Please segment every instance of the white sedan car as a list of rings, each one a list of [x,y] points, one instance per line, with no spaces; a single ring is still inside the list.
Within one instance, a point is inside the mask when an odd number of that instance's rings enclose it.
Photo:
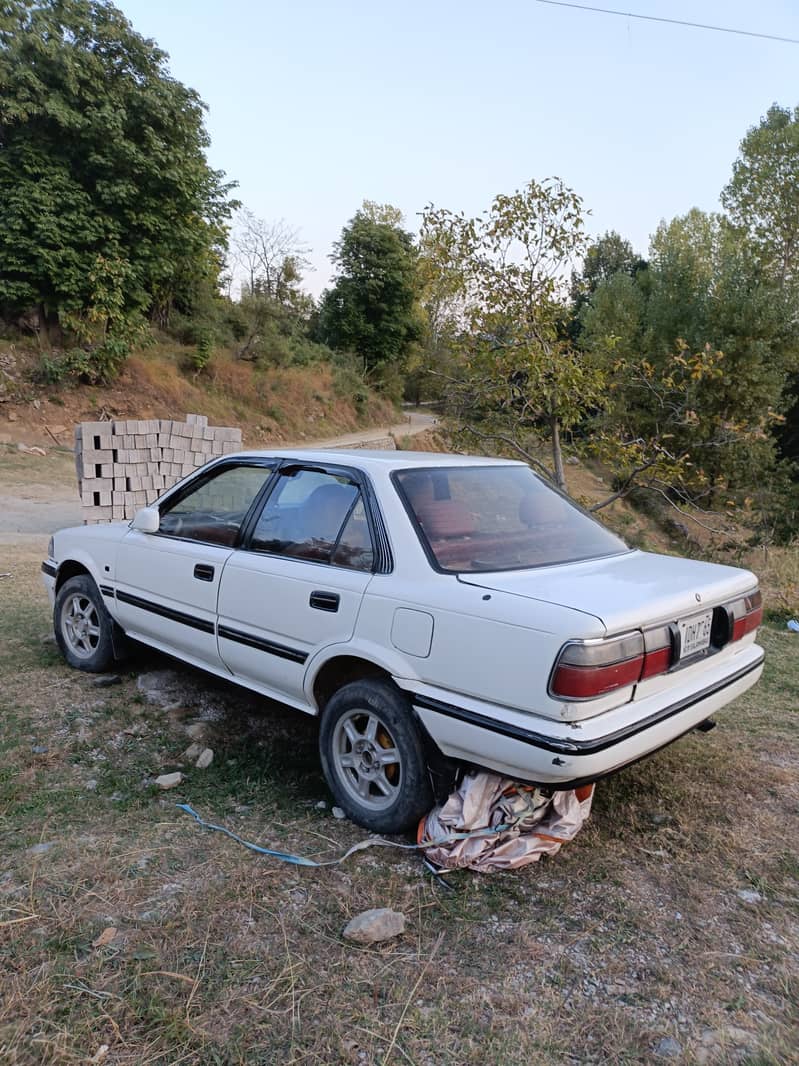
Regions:
[[[517,461],[421,453],[338,451],[253,452],[227,456],[205,465],[127,522],[73,528],[56,532],[43,568],[59,646],[70,665],[88,671],[107,670],[129,637],[320,718],[320,760],[335,799],[354,821],[378,832],[403,831],[430,808],[436,784],[465,764],[556,790],[594,781],[656,751],[692,729],[710,728],[709,716],[754,684],[762,672],[763,652],[754,639],[763,614],[756,578],[746,570],[635,551]]]

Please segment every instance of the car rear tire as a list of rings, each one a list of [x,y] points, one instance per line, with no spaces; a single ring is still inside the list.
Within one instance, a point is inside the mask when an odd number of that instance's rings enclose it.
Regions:
[[[66,661],[74,668],[90,672],[102,672],[110,667],[114,661],[113,634],[113,621],[105,607],[102,596],[92,578],[86,573],[67,579],[57,594],[54,609],[54,630],[57,643]]]
[[[433,805],[433,796],[421,734],[414,721],[408,699],[388,681],[370,679],[349,683],[338,690],[327,703],[322,714],[320,733],[320,757],[326,780],[338,804],[353,821],[374,832],[397,833],[412,828]]]

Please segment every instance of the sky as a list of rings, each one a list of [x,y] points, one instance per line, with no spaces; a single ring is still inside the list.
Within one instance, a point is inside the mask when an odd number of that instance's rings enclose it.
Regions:
[[[404,0],[390,4],[376,0],[281,0],[116,0],[136,30],[168,51],[171,74],[198,91],[208,107],[209,163],[238,183],[237,197],[260,218],[288,221],[310,247],[313,269],[305,286],[317,295],[331,278],[331,246],[365,198],[401,208],[409,229],[416,230],[422,209],[430,203],[475,215],[488,207],[496,194],[512,192],[533,178],[560,177],[584,199],[590,235],[616,229],[644,255],[658,222],[697,207],[715,211],[743,137],[773,103],[799,105],[799,46],[546,5],[532,0]],[[593,0],[596,6],[799,38],[799,2],[787,0]]]

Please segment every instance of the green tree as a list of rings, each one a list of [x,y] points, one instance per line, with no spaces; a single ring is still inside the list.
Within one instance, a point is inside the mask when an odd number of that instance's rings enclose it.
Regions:
[[[571,295],[573,304],[570,331],[571,338],[576,339],[579,335],[582,324],[582,310],[599,286],[617,275],[635,278],[648,267],[646,261],[636,255],[631,243],[615,231],[608,231],[589,246],[585,253],[580,271],[572,274],[571,287]]]
[[[785,387],[796,353],[796,326],[786,297],[763,268],[747,237],[721,216],[694,210],[659,226],[651,242],[649,270],[633,279],[620,273],[599,285],[583,310],[581,344],[610,371],[611,388],[594,427],[626,440],[657,441],[662,453],[683,461],[677,480],[687,494],[722,492],[735,487],[744,494],[775,469],[774,429],[785,406]]]
[[[740,154],[734,165],[732,178],[722,193],[722,202],[733,223],[743,231],[758,250],[762,261],[781,285],[799,283],[799,106],[793,110],[774,104],[760,123],[749,130],[740,145]]]
[[[101,344],[113,335],[121,341],[135,319],[150,315],[165,322],[173,305],[187,310],[198,292],[216,284],[231,206],[221,173],[210,169],[203,154],[208,143],[200,98],[169,75],[166,55],[153,42],[138,35],[118,9],[102,0],[8,0],[0,6],[0,308],[7,317],[37,308],[46,341],[48,328],[63,326],[85,344]]]
[[[558,178],[540,183],[533,181],[511,195],[497,195],[487,213],[472,219],[445,209],[427,208],[423,217],[423,245],[438,251],[443,287],[460,284],[463,328],[454,342],[460,366],[447,377],[448,404],[467,437],[498,441],[525,455],[535,466],[542,464],[521,441],[536,437],[548,443],[553,461],[548,473],[559,487],[566,486],[561,436],[598,400],[602,376],[575,352],[561,329],[566,316],[566,296],[563,278],[584,245],[582,201]]]
[[[395,379],[420,334],[421,324],[417,306],[418,282],[416,266],[417,252],[411,235],[399,225],[396,209],[367,201],[344,229],[331,257],[336,269],[335,283],[322,297],[319,319],[320,338],[335,349],[353,352],[359,356],[367,373],[375,373],[385,381]]]

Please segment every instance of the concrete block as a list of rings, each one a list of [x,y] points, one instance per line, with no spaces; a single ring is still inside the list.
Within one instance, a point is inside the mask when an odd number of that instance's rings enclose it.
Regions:
[[[115,476],[113,479],[113,489],[116,491],[120,491],[124,492],[127,487],[127,478],[124,476]]]
[[[222,441],[223,454],[229,454],[234,453],[240,450],[240,447],[238,443],[234,441]]]
[[[112,502],[112,493],[109,489],[104,491],[100,491],[99,496],[99,503],[100,507],[106,507],[111,506]]]
[[[81,423],[81,434],[83,439],[91,438],[95,435],[107,434],[111,432],[114,424],[108,420],[95,422],[87,421]]]
[[[113,461],[113,454],[111,449],[106,449],[84,448],[82,451],[82,456],[84,467],[88,464],[96,464],[109,463]]]

